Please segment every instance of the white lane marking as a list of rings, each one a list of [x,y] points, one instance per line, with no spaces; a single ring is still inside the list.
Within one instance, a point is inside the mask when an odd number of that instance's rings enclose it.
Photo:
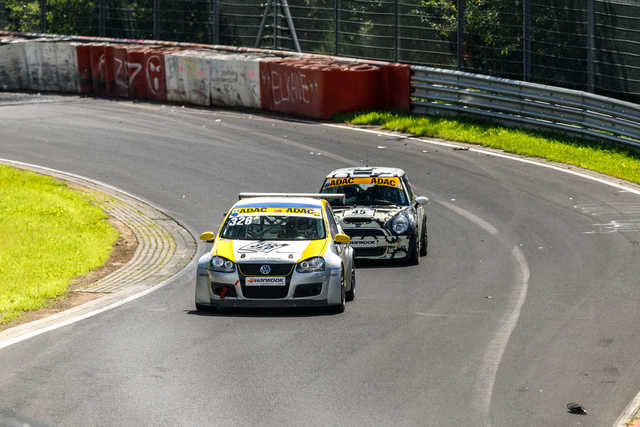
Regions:
[[[498,369],[510,338],[519,320],[520,314],[528,293],[528,283],[530,275],[530,270],[523,252],[517,245],[512,248],[512,255],[519,267],[518,280],[513,288],[509,299],[506,305],[507,310],[500,322],[500,326],[485,351],[482,364],[477,374],[472,395],[472,407],[479,412],[484,419],[489,420],[490,407]],[[435,201],[467,219],[492,235],[498,236],[498,231],[493,225],[474,214],[460,207],[444,201]],[[505,242],[504,238],[498,237],[499,240]]]
[[[448,202],[444,201],[434,200],[436,203],[440,204],[449,209],[453,211],[459,215],[464,217],[484,230],[492,235],[497,236],[499,231],[491,224],[485,220],[470,212],[458,206]]]
[[[472,398],[472,407],[479,411],[486,420],[488,420],[490,408],[497,372],[508,343],[513,332],[519,320],[522,307],[527,297],[530,274],[529,266],[523,253],[519,247],[515,246],[512,251],[512,255],[520,268],[517,284],[513,289],[508,302],[510,309],[504,316],[500,323],[500,327],[494,337],[489,344],[483,360],[482,366],[478,372],[474,386],[474,390]]]
[[[66,326],[115,308],[142,297],[163,287],[182,276],[190,269],[194,267],[196,262],[196,256],[184,268],[171,277],[160,283],[152,287],[109,305],[89,312],[66,319],[48,326],[31,331],[19,336],[0,342],[0,349],[2,349],[44,333]],[[151,203],[139,197],[102,182],[81,176],[41,166],[18,161],[0,158],[0,163],[21,167],[26,169],[46,171],[58,175],[62,177],[66,176],[107,188],[117,193],[123,194],[131,198],[145,203],[168,216],[165,211],[157,207]]]
[[[485,150],[476,148],[469,148],[468,151],[511,160],[546,168],[569,174],[625,191],[633,194],[640,195],[640,190],[635,189],[627,186],[596,177],[587,174],[540,162],[517,157],[510,155]],[[368,133],[374,133],[397,138],[414,140],[433,145],[442,146],[452,148],[465,148],[467,147],[444,142],[413,137],[400,135],[394,133],[377,131],[335,124],[323,124],[326,126]]]
[[[452,314],[431,313],[425,312],[415,312],[414,314],[418,316],[426,317],[445,318],[449,318],[474,317],[488,314],[486,311],[478,311],[476,312],[469,312],[461,314],[460,313]]]
[[[113,309],[140,298],[157,290],[164,287],[184,274],[190,269],[195,266],[195,258],[191,262],[175,275],[152,287],[107,306],[67,319],[46,327],[34,330],[25,334],[0,342],[0,349],[2,349],[34,337],[62,327],[67,326],[109,310]]]
[[[620,190],[620,192],[625,192],[640,195],[640,191],[625,185],[620,184],[579,172],[544,163],[495,152],[474,148],[472,148],[468,151],[484,154],[490,156],[507,159],[536,166],[550,169],[575,176]],[[414,140],[433,145],[454,148],[460,147],[459,145],[413,137],[401,136],[394,133],[376,131],[335,124],[323,124],[326,126],[368,133],[384,134],[389,136]],[[637,396],[629,404],[614,426],[615,427],[622,426],[625,420],[630,419],[634,412],[640,405],[640,391]],[[483,405],[487,402],[481,402]]]
[[[613,427],[628,427],[627,421],[628,423],[634,415],[637,409],[640,408],[640,391],[635,397],[635,398],[631,400],[620,416],[613,425]]]

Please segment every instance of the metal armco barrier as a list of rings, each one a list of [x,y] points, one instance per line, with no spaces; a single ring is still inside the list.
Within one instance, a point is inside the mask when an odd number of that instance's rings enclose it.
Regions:
[[[640,148],[640,105],[596,95],[590,93],[531,83],[429,67],[413,66],[411,81],[411,111],[418,114],[443,115],[462,114],[530,127],[542,127],[586,137],[592,137]]]

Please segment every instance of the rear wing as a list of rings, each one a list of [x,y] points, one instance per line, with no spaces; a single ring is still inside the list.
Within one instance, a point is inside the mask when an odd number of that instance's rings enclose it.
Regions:
[[[344,200],[344,194],[331,194],[309,193],[239,193],[239,201],[246,198],[261,197],[299,197],[319,199],[332,200]]]

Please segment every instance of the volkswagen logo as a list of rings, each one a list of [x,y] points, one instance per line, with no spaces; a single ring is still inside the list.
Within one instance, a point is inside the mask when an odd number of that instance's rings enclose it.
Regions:
[[[271,269],[269,265],[262,265],[260,268],[260,273],[264,275],[268,275],[271,271]]]

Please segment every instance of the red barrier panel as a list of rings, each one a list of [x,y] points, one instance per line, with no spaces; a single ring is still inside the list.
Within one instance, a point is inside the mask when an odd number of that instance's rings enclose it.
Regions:
[[[260,63],[262,108],[270,110],[322,119],[327,119],[338,113],[349,111],[375,108],[382,103],[379,98],[380,68],[374,65],[351,63],[340,63],[325,59],[304,58],[298,59],[264,60]]]
[[[106,47],[105,54],[106,71],[105,75],[106,85],[107,96],[127,98],[129,94],[129,90],[127,68],[127,45],[110,45]]]
[[[162,101],[166,100],[166,75],[164,58],[164,54],[174,50],[173,49],[161,48],[153,48],[145,51],[144,75],[146,82],[146,93],[148,99]]]
[[[106,52],[106,45],[90,45],[90,55],[91,71],[93,90],[93,95],[98,96],[107,96],[106,77],[106,69],[107,67],[105,54]]]
[[[381,85],[380,90],[383,95],[382,103],[377,107],[383,109],[410,111],[410,98],[411,88],[410,90],[411,67],[405,64],[371,61],[366,61],[381,68]]]
[[[146,55],[146,51],[150,49],[149,47],[134,46],[127,50],[127,64],[128,86],[128,97],[134,99],[147,99],[147,85],[144,70]]]
[[[91,68],[90,45],[78,45],[76,47],[79,79],[80,94],[88,95],[93,92],[93,88]]]

